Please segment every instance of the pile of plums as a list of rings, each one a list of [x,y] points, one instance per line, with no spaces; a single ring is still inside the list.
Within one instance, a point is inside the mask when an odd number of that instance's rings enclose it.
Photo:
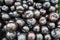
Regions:
[[[58,1],[60,0],[0,0],[0,40],[60,40],[60,13],[58,13],[58,9],[57,11],[58,7]]]

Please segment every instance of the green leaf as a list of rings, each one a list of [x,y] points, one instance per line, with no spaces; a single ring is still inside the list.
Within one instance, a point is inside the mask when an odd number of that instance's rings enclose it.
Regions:
[[[58,2],[58,12],[60,12],[60,2]]]

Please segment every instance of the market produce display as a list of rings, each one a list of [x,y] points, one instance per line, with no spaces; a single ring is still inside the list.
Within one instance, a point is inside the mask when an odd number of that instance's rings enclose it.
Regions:
[[[60,12],[59,14],[60,10],[60,1],[58,0],[0,0],[0,40],[60,40]]]

